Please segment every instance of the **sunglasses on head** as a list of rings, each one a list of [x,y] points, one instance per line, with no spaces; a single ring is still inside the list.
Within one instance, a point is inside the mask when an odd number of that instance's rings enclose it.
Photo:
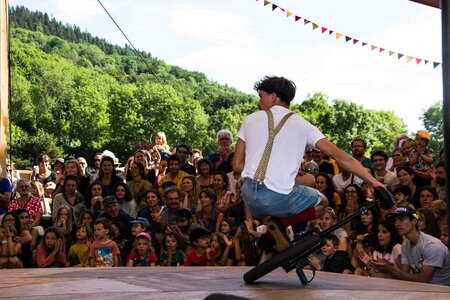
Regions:
[[[308,171],[315,171],[318,169],[315,167],[306,167],[305,170]]]

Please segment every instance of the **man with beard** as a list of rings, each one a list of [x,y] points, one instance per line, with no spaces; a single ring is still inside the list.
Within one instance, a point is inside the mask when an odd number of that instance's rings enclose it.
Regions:
[[[365,140],[361,138],[357,137],[352,141],[351,146],[352,156],[364,166],[369,168],[373,171],[374,171],[374,167],[372,162],[369,158],[365,157],[365,152],[367,148],[367,144]]]
[[[164,194],[163,184],[167,182],[172,182],[177,186],[180,188],[181,186],[182,181],[185,176],[188,175],[186,172],[180,170],[181,164],[181,160],[179,156],[175,154],[173,154],[168,157],[167,161],[168,169],[169,172],[166,171],[166,175],[161,179],[158,185],[158,190],[160,194]]]
[[[434,185],[437,191],[438,189],[438,195],[438,199],[442,200],[447,201],[446,182],[445,162],[441,161],[436,165],[435,170],[435,181]]]
[[[168,231],[172,231],[176,232],[179,236],[182,242],[190,249],[190,244],[189,235],[193,229],[201,226],[193,222],[193,218],[192,214],[190,210],[186,208],[181,208],[176,211],[175,215],[176,225],[168,227]]]
[[[406,206],[400,206],[392,213],[387,215],[386,218],[391,218],[395,220],[395,227],[399,234],[405,238],[402,244],[401,263],[401,268],[383,259],[371,261],[371,265],[375,268],[392,275],[396,279],[427,283],[446,285],[450,285],[450,274],[449,251],[447,247],[439,239],[419,231],[418,226],[419,214],[413,209]]]
[[[125,230],[125,235],[128,239],[130,234],[131,223],[130,222],[134,220],[133,218],[121,209],[119,208],[117,198],[111,195],[104,198],[102,203],[103,207],[103,212],[97,218],[106,218],[111,222],[115,222],[120,223]]]

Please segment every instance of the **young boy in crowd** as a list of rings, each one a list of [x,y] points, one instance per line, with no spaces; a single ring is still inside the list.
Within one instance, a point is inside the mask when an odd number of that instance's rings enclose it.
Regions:
[[[189,235],[190,241],[193,249],[187,253],[185,261],[184,266],[215,266],[216,255],[216,251],[210,247],[210,237],[211,233],[203,227],[199,227],[194,229],[193,229]]]
[[[119,257],[120,251],[116,243],[109,238],[109,233],[111,229],[110,221],[104,218],[98,218],[94,223],[94,235],[95,241],[91,244],[90,249],[90,267],[119,267]]]
[[[352,265],[347,253],[347,252],[339,250],[339,240],[335,235],[331,234],[326,237],[326,243],[321,249],[322,254],[326,257],[322,267],[319,260],[319,259],[314,256],[310,256],[309,260],[311,264],[316,270],[321,271],[337,273],[352,274],[354,273],[355,269]]]

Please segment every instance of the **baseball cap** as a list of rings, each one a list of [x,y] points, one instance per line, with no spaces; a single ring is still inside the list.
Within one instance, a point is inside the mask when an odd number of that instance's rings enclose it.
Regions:
[[[118,203],[118,202],[115,196],[110,195],[110,196],[105,197],[103,201],[103,207],[106,207],[111,204]]]
[[[428,141],[430,141],[430,135],[428,131],[424,130],[418,130],[416,134],[419,137]]]
[[[50,181],[49,183],[48,181],[45,185],[45,190],[50,189],[51,189],[55,190],[56,188],[56,184],[54,182]]]
[[[410,207],[406,206],[398,206],[395,211],[387,215],[386,214],[386,218],[392,219],[398,216],[408,216],[417,219],[419,219],[419,215],[418,215],[417,211]]]
[[[150,223],[149,222],[146,218],[142,217],[139,217],[134,220],[129,222],[132,224],[141,224],[145,227],[147,228],[150,227]]]
[[[138,233],[135,238],[136,241],[139,238],[145,238],[149,241],[151,242],[151,237],[149,233],[145,232],[140,232],[142,233]]]

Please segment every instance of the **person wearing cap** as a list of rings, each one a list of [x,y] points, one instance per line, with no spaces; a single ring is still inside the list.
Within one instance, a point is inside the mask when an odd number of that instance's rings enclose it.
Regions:
[[[128,234],[130,231],[130,222],[134,220],[132,217],[119,208],[117,200],[115,196],[106,196],[103,200],[102,204],[103,212],[97,218],[105,218],[112,222],[114,221],[120,223]]]
[[[210,238],[211,232],[206,229],[202,227],[194,228],[189,235],[190,242],[193,247],[193,249],[187,253],[185,261],[184,266],[215,266],[216,254],[216,250],[210,247]]]
[[[272,76],[264,78],[255,84],[254,89],[259,93],[259,100],[258,105],[261,110],[253,113],[245,118],[238,133],[238,140],[234,152],[233,169],[235,177],[242,176],[243,194],[248,208],[254,217],[272,217],[268,224],[268,230],[275,239],[277,250],[281,251],[289,247],[290,241],[286,234],[286,226],[292,225],[320,217],[325,213],[328,203],[326,197],[313,188],[295,184],[295,178],[299,170],[306,145],[318,149],[326,155],[335,159],[343,168],[351,171],[374,187],[385,187],[367,172],[360,162],[333,144],[315,127],[298,114],[294,114],[289,108],[291,101],[295,98],[296,87],[293,82],[283,77]]]
[[[141,232],[136,235],[133,248],[129,256],[128,261],[126,265],[128,267],[140,267],[155,266],[157,261],[157,257],[153,250],[151,241],[151,237],[149,233],[145,232]]]
[[[401,264],[400,268],[386,260],[376,260],[371,262],[372,267],[390,274],[396,279],[412,281],[445,285],[450,285],[450,260],[448,248],[438,239],[422,232],[418,228],[419,214],[413,209],[407,206],[400,206],[392,213],[387,215],[386,218],[391,218],[395,220],[395,227],[399,234],[407,238],[402,242]]]
[[[186,144],[182,144],[177,146],[176,150],[176,154],[179,156],[181,161],[181,165],[180,170],[185,172],[188,174],[196,176],[196,170],[195,166],[191,163],[190,158],[192,154],[192,147]]]
[[[409,165],[413,168],[416,180],[416,185],[419,187],[430,185],[431,181],[431,176],[428,171],[430,168],[434,168],[435,158],[435,154],[433,149],[428,146],[430,141],[430,133],[424,130],[419,130],[416,134],[416,138],[414,142],[414,148],[411,153],[410,158]]]

